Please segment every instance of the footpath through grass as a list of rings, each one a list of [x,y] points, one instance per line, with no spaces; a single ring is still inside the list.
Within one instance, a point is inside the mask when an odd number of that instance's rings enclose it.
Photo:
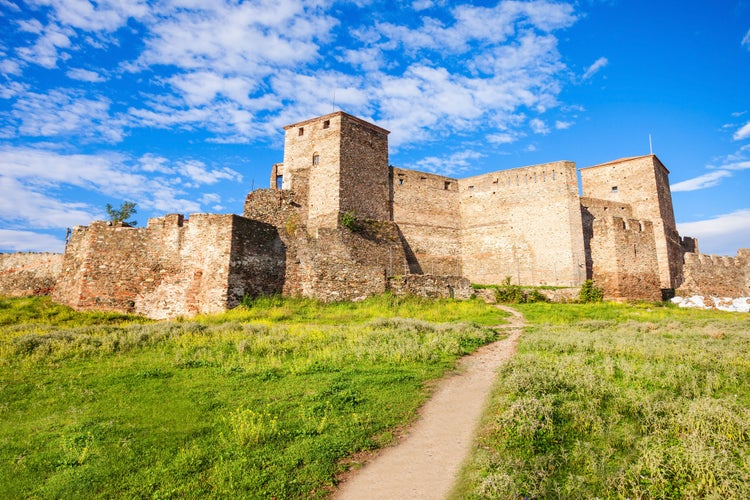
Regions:
[[[750,498],[750,319],[747,314],[678,309],[651,305],[591,304],[526,304],[517,306],[530,325],[520,341],[518,354],[502,370],[477,448],[455,496],[464,498]]]
[[[391,431],[409,422],[428,394],[427,383],[441,376],[461,356],[498,337],[487,325],[502,324],[505,314],[478,301],[435,301],[381,296],[355,304],[323,304],[307,300],[260,299],[223,315],[199,317],[189,321],[154,322],[120,314],[77,313],[41,298],[0,300],[0,498],[291,498],[326,497],[332,486],[340,459],[359,450],[375,448],[392,440]]]

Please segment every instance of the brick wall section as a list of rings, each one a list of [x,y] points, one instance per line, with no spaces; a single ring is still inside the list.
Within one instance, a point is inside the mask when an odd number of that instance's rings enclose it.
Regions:
[[[580,170],[584,196],[628,204],[632,207],[634,217],[653,221],[658,260],[661,288],[674,288],[679,284],[682,264],[682,245],[676,228],[668,179],[669,172],[654,154],[640,157],[622,159]]]
[[[413,295],[432,298],[452,298],[465,300],[471,298],[474,294],[470,281],[464,277],[458,276],[411,275],[391,277],[388,281],[389,289],[393,294],[398,296],[407,295]]]
[[[396,274],[408,274],[461,275],[460,217],[458,181],[448,177],[392,167],[391,172],[391,208],[393,221],[399,226],[410,269],[397,271]]]
[[[0,294],[8,296],[46,295],[52,292],[59,274],[62,268],[63,254],[51,253],[24,253],[0,254]]]
[[[750,297],[750,249],[740,249],[736,257],[720,256],[695,253],[684,253],[685,260],[683,271],[684,280],[681,286],[677,291],[677,295],[685,296],[694,295],[712,296],[737,298],[742,297]]]
[[[584,239],[584,245],[590,258],[587,257],[587,276],[593,279],[596,285],[602,288],[607,299],[624,299],[661,300],[661,292],[653,225],[651,221],[635,219],[632,215],[632,208],[628,205],[590,198],[581,198],[581,205]]]
[[[493,284],[502,282],[509,275],[516,284],[533,285],[576,286],[586,278],[583,272],[584,253],[575,163],[562,161],[529,167],[507,170],[460,180],[459,186],[462,233],[463,275],[475,283]]]

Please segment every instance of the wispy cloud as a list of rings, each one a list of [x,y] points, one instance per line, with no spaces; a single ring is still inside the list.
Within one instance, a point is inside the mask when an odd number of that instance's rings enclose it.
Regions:
[[[682,181],[670,186],[672,192],[682,192],[699,190],[715,186],[720,183],[721,179],[732,176],[731,172],[724,170],[716,170],[688,180]]]
[[[82,81],[94,83],[99,82],[105,81],[105,78],[97,72],[87,70],[80,68],[74,68],[67,71],[67,76],[72,79]]]
[[[428,157],[421,160],[416,163],[413,168],[420,170],[448,176],[453,176],[465,171],[471,167],[471,161],[482,157],[482,154],[473,150],[467,150],[454,153],[447,158],[437,157]]]
[[[750,137],[750,121],[736,131],[733,135],[733,139],[736,141],[742,140],[746,139]]]
[[[741,45],[747,49],[750,50],[750,30],[748,30],[748,31],[743,38],[741,42]]]
[[[65,241],[52,235],[43,233],[30,231],[4,229],[0,229],[0,240],[3,248],[12,251],[19,251],[52,252],[61,253],[64,249]]]
[[[609,64],[609,60],[605,57],[600,57],[590,66],[586,70],[582,76],[582,80],[586,80],[590,78],[600,70]]]
[[[703,253],[726,255],[734,255],[737,248],[748,247],[747,236],[750,232],[750,209],[741,209],[727,214],[723,214],[704,220],[678,223],[677,227],[680,234],[699,238],[699,249]]]

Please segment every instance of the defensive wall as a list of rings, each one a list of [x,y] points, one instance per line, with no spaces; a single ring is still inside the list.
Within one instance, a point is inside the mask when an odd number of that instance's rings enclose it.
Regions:
[[[613,300],[636,299],[658,301],[662,298],[653,221],[635,218],[631,207],[625,204],[584,197],[581,201],[581,214],[586,259],[587,275],[594,277],[597,285],[602,288],[606,297]]]
[[[654,154],[639,157],[625,158],[586,168],[580,170],[582,190],[585,197],[601,199],[617,203],[625,203],[631,206],[634,217],[641,220],[649,220],[653,222],[661,289],[671,289],[679,285],[681,279],[682,255],[683,249],[676,227],[668,178],[669,172]]]
[[[136,228],[99,222],[73,229],[54,289],[54,299],[78,309],[107,309],[134,312],[158,318],[222,311],[238,304],[243,297],[277,293],[313,297],[325,300],[356,300],[388,290],[398,294],[465,297],[471,293],[470,283],[499,284],[509,277],[517,284],[575,287],[590,277],[604,289],[606,298],[660,300],[663,291],[682,284],[681,291],[732,296],[748,295],[750,250],[741,250],[735,259],[698,255],[696,239],[679,237],[675,225],[667,170],[654,155],[623,159],[579,170],[584,197],[580,197],[575,163],[559,161],[460,179],[388,166],[388,131],[340,111],[285,127],[284,161],[272,166],[271,189],[255,190],[246,197],[243,215],[217,214],[169,215],[149,220],[147,228]],[[49,290],[56,258],[26,257],[0,258],[0,284],[3,290]]]
[[[516,284],[534,285],[576,286],[586,279],[583,266],[585,261],[576,170],[574,162],[561,161],[528,167],[506,170],[459,180],[463,275],[475,283],[487,284],[500,283],[509,275]]]
[[[408,261],[409,273],[416,274],[447,275],[462,275],[462,254],[460,236],[460,203],[458,181],[449,177],[393,167],[391,171],[390,202],[393,222],[397,224]]]
[[[688,252],[684,254],[685,263],[682,271],[683,281],[676,293],[681,296],[704,295],[719,297],[750,297],[750,249],[740,249],[735,257],[712,255]]]
[[[11,296],[46,295],[50,294],[54,287],[62,267],[63,255],[54,253],[20,253],[0,253],[0,294]]]

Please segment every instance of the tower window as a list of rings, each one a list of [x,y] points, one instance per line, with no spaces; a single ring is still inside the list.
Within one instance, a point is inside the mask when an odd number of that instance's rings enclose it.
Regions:
[[[401,185],[403,185],[404,180],[403,178],[399,178],[398,180],[398,184]]]
[[[303,136],[304,134],[304,127],[300,127],[298,130],[298,136]]]
[[[617,193],[618,191],[618,187],[616,186],[612,186],[611,191],[613,193]]]
[[[314,165],[318,165],[319,163],[319,156],[317,153],[313,155],[312,160],[312,164]]]
[[[445,190],[449,190],[451,186],[451,182],[449,181],[445,181],[444,184],[444,188]]]
[[[277,190],[281,190],[283,185],[283,175],[277,175],[275,180],[276,182],[276,188]]]
[[[328,129],[330,126],[330,120],[325,120],[323,123],[323,129]]]

